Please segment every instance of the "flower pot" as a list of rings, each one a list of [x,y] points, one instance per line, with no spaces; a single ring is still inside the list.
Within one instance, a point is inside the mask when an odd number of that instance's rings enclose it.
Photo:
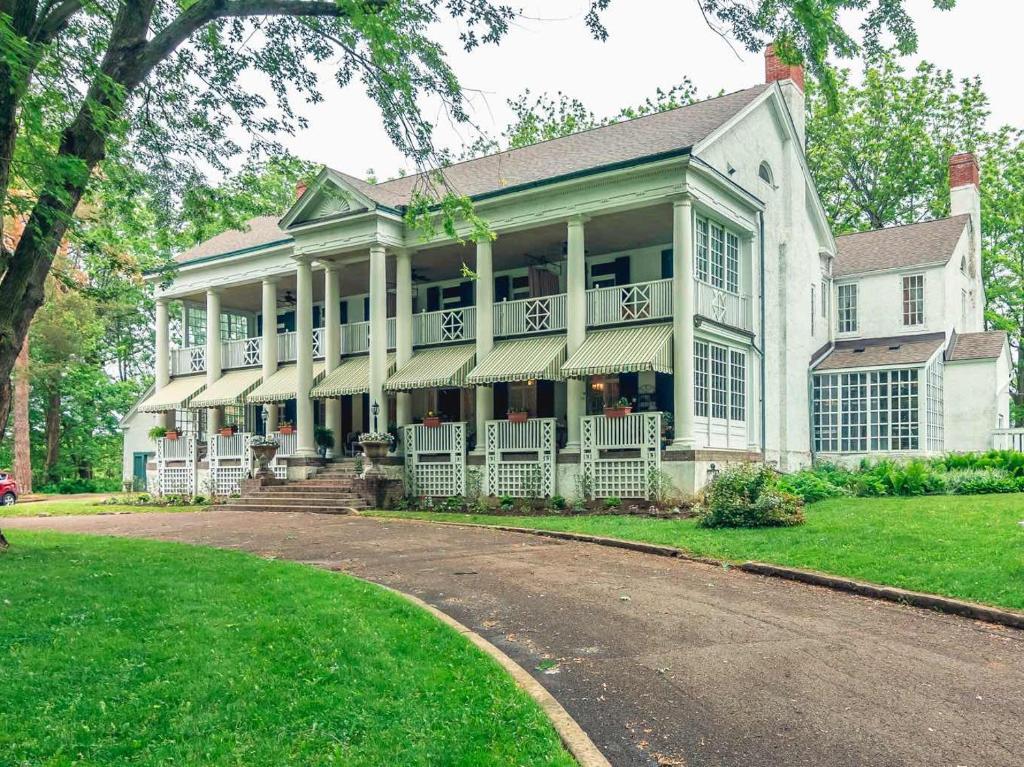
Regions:
[[[235,427],[222,427],[219,432],[221,437],[232,437],[236,432]]]
[[[379,461],[386,457],[391,445],[391,440],[364,440],[359,443],[363,450],[363,454],[366,460],[366,464],[360,477],[365,478],[369,476],[380,476],[384,474],[383,468],[379,465]]]
[[[275,477],[273,470],[270,468],[270,464],[276,455],[278,449],[278,445],[253,445],[251,448],[253,455],[256,458],[258,466],[254,476],[261,479],[271,479]]]
[[[428,416],[423,418],[423,425],[428,428],[436,428],[441,426],[442,422],[440,416]]]
[[[165,438],[169,440],[177,440],[179,435],[177,431],[169,430],[165,433]]]
[[[512,423],[526,423],[529,417],[529,413],[525,411],[510,411],[507,415],[507,420]]]
[[[632,406],[616,406],[614,407],[604,407],[604,414],[606,418],[621,418],[629,415],[632,411]]]
[[[280,434],[290,435],[294,433],[294,427],[291,425],[281,425],[278,430]]]

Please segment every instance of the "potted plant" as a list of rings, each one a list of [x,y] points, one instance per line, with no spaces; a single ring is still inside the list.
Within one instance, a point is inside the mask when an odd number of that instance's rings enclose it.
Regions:
[[[632,406],[631,401],[624,397],[620,397],[614,405],[604,407],[604,415],[609,418],[619,418],[624,417],[632,412]]]
[[[278,430],[280,434],[289,435],[294,433],[294,426],[290,420],[285,419],[280,421],[278,425]]]
[[[442,422],[442,417],[439,412],[429,409],[423,419],[423,425],[428,428],[436,428],[440,426]]]
[[[334,445],[334,434],[331,429],[323,426],[319,426],[314,429],[314,441],[322,457],[327,458],[331,458]]]
[[[507,420],[512,423],[525,423],[529,418],[529,413],[525,410],[511,409],[507,411]]]
[[[378,462],[387,456],[392,443],[392,436],[386,432],[368,432],[360,435],[360,442],[366,462],[366,466],[360,475],[362,479],[371,476],[381,476],[385,473]]]
[[[237,431],[237,424],[231,423],[233,424],[226,424],[221,427],[219,432],[221,437],[231,437],[235,435]]]
[[[250,441],[250,445],[253,455],[256,459],[258,468],[254,475],[257,479],[271,479],[275,476],[273,471],[270,467],[270,463],[274,458],[279,447],[279,443],[274,439],[260,435],[254,435]]]
[[[165,438],[169,440],[176,440],[180,437],[180,432],[175,428],[171,428],[166,431]]]
[[[167,436],[167,429],[163,426],[153,426],[148,432],[149,438],[155,441],[159,439],[163,438]]]

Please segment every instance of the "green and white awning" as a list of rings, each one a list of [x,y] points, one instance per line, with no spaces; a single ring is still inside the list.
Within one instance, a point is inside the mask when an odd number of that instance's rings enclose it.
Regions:
[[[414,353],[413,358],[386,381],[384,389],[391,391],[406,391],[423,388],[461,388],[466,386],[466,377],[475,364],[475,344],[470,344],[430,348]]]
[[[297,371],[297,366],[292,364],[280,367],[275,374],[261,384],[246,397],[246,402],[259,404],[281,402],[296,398],[298,386]],[[313,373],[312,382],[314,386],[319,382],[324,373],[325,367],[323,362],[313,362]]]
[[[566,378],[580,378],[592,375],[613,375],[618,373],[651,371],[665,373],[672,373],[672,324],[658,324],[611,329],[590,333],[577,351],[571,355],[560,370]]]
[[[206,375],[202,374],[182,377],[171,380],[168,385],[157,391],[137,407],[139,412],[157,413],[188,408],[195,395],[202,391],[206,383]]]
[[[258,368],[231,370],[223,375],[203,392],[195,397],[190,404],[191,409],[241,405],[245,402],[243,398],[259,385],[262,379],[262,370]]]
[[[321,383],[314,387],[311,392],[311,396],[318,399],[322,399],[367,393],[369,389],[369,354],[344,359],[339,366],[325,376]],[[386,374],[390,375],[395,372],[396,362],[395,354],[391,353],[387,355]]]
[[[556,335],[501,341],[496,344],[492,350],[467,376],[467,384],[472,385],[488,385],[501,382],[536,380],[563,380],[561,368],[566,359],[566,336]]]

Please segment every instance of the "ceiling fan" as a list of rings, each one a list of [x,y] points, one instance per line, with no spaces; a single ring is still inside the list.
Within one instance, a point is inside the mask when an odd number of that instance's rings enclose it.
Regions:
[[[297,302],[294,292],[290,290],[285,290],[282,295],[278,298],[277,305],[280,306],[295,306]]]

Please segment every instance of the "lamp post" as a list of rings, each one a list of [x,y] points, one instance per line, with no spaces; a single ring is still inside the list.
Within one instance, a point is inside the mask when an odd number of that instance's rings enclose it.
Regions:
[[[371,412],[373,417],[373,432],[378,434],[378,416],[380,411],[380,407],[379,403],[375,400],[372,404],[371,408]]]
[[[263,434],[265,437],[269,437],[267,430],[267,424],[269,415],[268,406],[264,405],[260,410],[260,416],[262,421],[263,427]]]

